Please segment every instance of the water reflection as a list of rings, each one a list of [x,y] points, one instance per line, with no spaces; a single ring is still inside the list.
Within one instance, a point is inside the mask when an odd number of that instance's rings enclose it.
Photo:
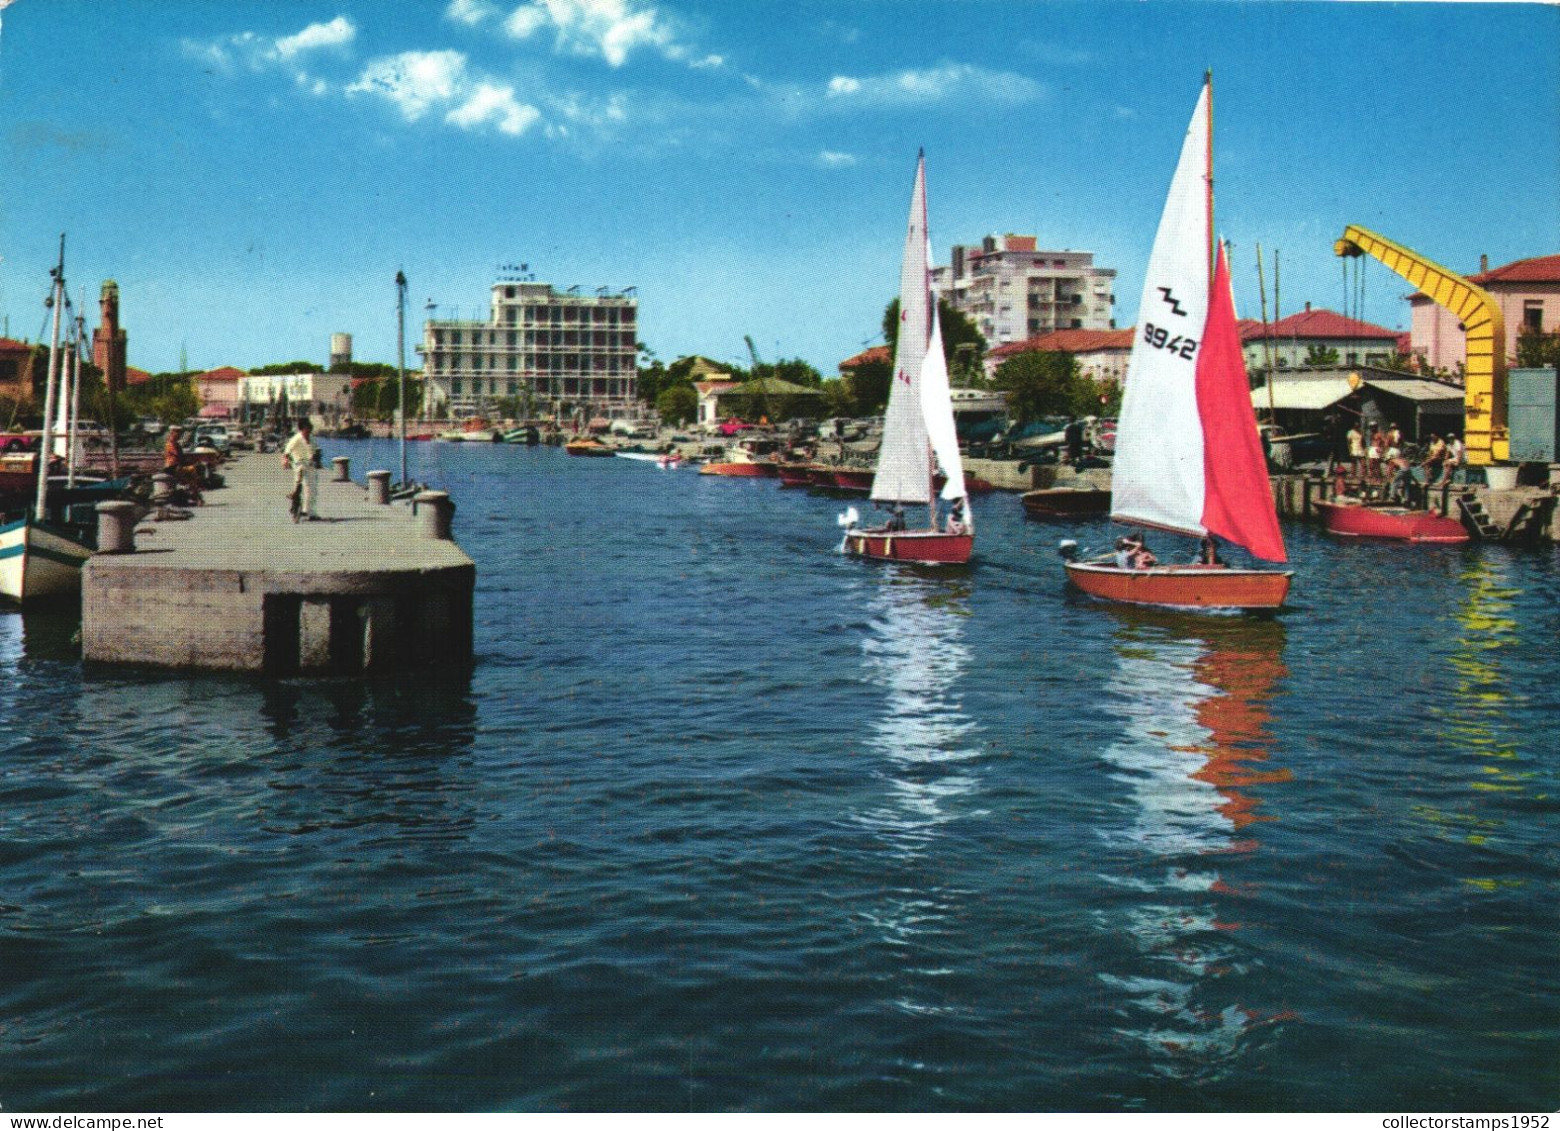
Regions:
[[[1127,945],[1116,970],[1099,977],[1121,996],[1122,1036],[1141,1045],[1157,1073],[1178,1078],[1219,1076],[1234,1059],[1254,1025],[1275,1019],[1261,1016],[1232,998],[1253,965],[1238,937],[1242,924],[1221,905],[1241,896],[1241,885],[1224,878],[1239,857],[1259,851],[1258,825],[1278,818],[1263,807],[1260,786],[1289,779],[1289,770],[1270,764],[1269,704],[1288,674],[1283,659],[1285,632],[1280,622],[1240,618],[1196,618],[1134,610],[1117,610],[1116,671],[1107,685],[1111,708],[1123,723],[1119,739],[1102,754],[1127,797],[1128,821],[1105,836],[1117,867],[1101,877],[1122,895],[1104,913],[1106,930]]]
[[[1525,694],[1512,690],[1506,669],[1510,658],[1520,655],[1521,644],[1514,605],[1521,592],[1508,576],[1506,563],[1487,555],[1470,560],[1461,577],[1466,597],[1456,617],[1458,631],[1447,661],[1455,675],[1449,706],[1432,711],[1437,718],[1440,743],[1451,749],[1475,756],[1469,767],[1475,774],[1468,786],[1476,794],[1513,794],[1525,791],[1532,775],[1519,748],[1519,740],[1509,718],[1530,705]],[[1452,813],[1430,806],[1421,806],[1418,814],[1469,845],[1485,845],[1502,822],[1481,813]],[[1520,881],[1467,877],[1467,885],[1490,890]]]
[[[869,723],[867,746],[877,757],[874,772],[884,786],[879,803],[863,811],[857,819],[886,850],[885,885],[877,905],[862,912],[886,945],[904,950],[903,972],[911,981],[895,981],[891,1007],[917,1015],[949,1013],[960,1008],[941,987],[951,960],[942,948],[961,918],[958,905],[967,893],[938,882],[939,850],[957,822],[983,812],[970,804],[980,784],[972,766],[980,754],[972,735],[976,725],[963,709],[960,690],[972,655],[964,640],[969,591],[965,582],[888,569],[873,593],[871,629],[863,645],[865,676],[882,693],[881,710]]]

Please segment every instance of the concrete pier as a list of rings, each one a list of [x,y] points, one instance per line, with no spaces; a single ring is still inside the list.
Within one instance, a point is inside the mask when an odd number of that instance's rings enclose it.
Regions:
[[[427,536],[423,519],[403,505],[372,505],[363,485],[321,477],[316,506],[320,521],[293,523],[287,506],[293,478],[274,454],[246,454],[223,466],[227,487],[206,493],[206,505],[189,509],[190,519],[155,521],[156,511],[135,526],[133,551],[94,555],[82,569],[82,645],[86,661],[253,672],[282,677],[308,673],[350,675],[471,661],[474,564],[453,540]]]

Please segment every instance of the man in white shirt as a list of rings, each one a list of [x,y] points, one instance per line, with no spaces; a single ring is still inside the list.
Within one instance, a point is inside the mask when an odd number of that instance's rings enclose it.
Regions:
[[[312,423],[305,417],[299,421],[297,430],[282,449],[282,462],[284,468],[291,466],[295,471],[294,494],[296,498],[301,491],[301,505],[295,504],[293,511],[294,522],[299,521],[301,517],[315,522],[318,518],[315,508],[321,450],[312,440]]]

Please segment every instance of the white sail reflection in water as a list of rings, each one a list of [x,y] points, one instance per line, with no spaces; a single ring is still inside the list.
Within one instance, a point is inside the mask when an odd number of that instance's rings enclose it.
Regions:
[[[1249,826],[1272,817],[1261,813],[1249,787],[1288,779],[1287,771],[1267,768],[1267,703],[1282,676],[1282,625],[1262,622],[1226,625],[1193,634],[1124,628],[1117,642],[1117,668],[1108,685],[1111,706],[1121,722],[1119,737],[1102,755],[1125,794],[1126,821],[1103,834],[1111,863],[1100,879],[1129,897],[1106,902],[1099,919],[1111,938],[1112,969],[1100,972],[1100,981],[1120,994],[1127,1022],[1116,1032],[1144,1049],[1156,1072],[1177,1078],[1219,1076],[1238,1058],[1253,1027],[1286,1019],[1231,1000],[1235,982],[1259,964],[1240,936],[1240,914],[1227,906],[1240,887],[1227,882],[1218,868],[1258,849]]]
[[[938,582],[893,582],[880,586],[874,601],[872,629],[864,644],[866,674],[883,692],[882,710],[869,724],[868,746],[881,755],[880,772],[888,790],[882,804],[860,815],[859,819],[905,855],[921,852],[940,835],[946,823],[973,815],[965,800],[978,784],[965,765],[979,755],[969,736],[976,725],[963,711],[959,690],[971,655],[963,640],[965,610],[959,592]]]

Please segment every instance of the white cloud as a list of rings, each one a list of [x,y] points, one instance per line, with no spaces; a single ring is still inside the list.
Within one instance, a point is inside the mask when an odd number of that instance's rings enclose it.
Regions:
[[[827,96],[834,99],[849,98],[880,105],[903,105],[932,103],[953,98],[978,98],[1007,103],[1032,101],[1043,96],[1045,88],[1033,80],[1015,73],[994,71],[966,64],[945,63],[932,68],[904,70],[886,75],[868,77],[834,76],[827,85]]]
[[[275,42],[276,53],[283,59],[289,59],[304,51],[330,47],[342,47],[352,42],[356,35],[356,28],[352,21],[342,15],[326,23],[313,23],[295,35],[278,38]]]
[[[466,56],[456,50],[411,51],[370,61],[356,82],[346,88],[347,95],[371,95],[391,102],[408,122],[419,121],[430,113],[441,113],[443,122],[469,132],[490,129],[511,137],[521,136],[543,118],[540,109],[518,99],[514,87],[470,70]]]
[[[632,52],[651,48],[670,60],[687,61],[690,49],[678,42],[672,23],[654,7],[637,3],[633,0],[528,0],[513,11],[503,25],[513,39],[525,40],[545,29],[553,30],[557,51],[602,58],[613,68],[622,66]],[[704,66],[719,65],[719,56],[705,56],[689,65]]]
[[[512,87],[479,82],[461,105],[447,114],[444,120],[468,131],[490,123],[501,132],[511,136],[519,136],[539,120],[542,114],[535,107],[518,103]]]
[[[347,88],[347,94],[365,93],[385,98],[395,104],[408,121],[418,121],[433,105],[453,102],[470,89],[465,56],[453,50],[427,52],[412,51],[370,61],[357,81]]]
[[[447,19],[470,26],[476,26],[499,15],[499,8],[488,0],[451,0],[445,14]]]
[[[857,164],[857,158],[852,154],[834,151],[824,150],[819,153],[816,158],[816,163],[823,168],[847,168]]]

